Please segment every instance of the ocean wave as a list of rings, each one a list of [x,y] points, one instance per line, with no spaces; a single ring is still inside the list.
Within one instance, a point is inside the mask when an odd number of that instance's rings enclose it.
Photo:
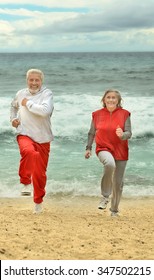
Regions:
[[[142,132],[144,133],[140,133],[132,138],[136,139],[150,139],[154,138],[154,132]]]
[[[85,181],[73,180],[71,182],[65,181],[57,181],[48,179],[48,181],[46,189],[46,196],[50,198],[51,197],[55,196],[68,197],[84,196],[93,197],[99,197],[100,195],[100,187],[99,183],[95,184],[95,188],[93,185],[90,181],[86,183]],[[134,189],[134,183],[127,185],[127,183],[126,182],[123,192],[123,198],[139,197],[143,197],[148,196],[146,197],[154,196],[154,191],[153,186],[152,184],[145,187],[145,185],[141,186],[141,185],[136,184]],[[11,184],[11,188],[8,184],[3,183],[2,185],[0,182],[0,193],[1,197],[20,197],[21,185],[18,183]]]
[[[70,142],[75,143],[84,143],[84,145],[87,141],[88,134],[88,130],[83,131],[83,130],[78,128],[78,129],[72,131],[72,133],[67,133],[67,131],[61,135],[60,132],[54,133],[54,141],[58,143],[61,142],[66,143]],[[154,133],[152,132],[143,132],[132,136],[131,140],[132,144],[137,140],[149,140],[154,138]],[[10,130],[6,130],[1,132],[0,131],[0,136],[1,142],[3,141],[7,142],[10,141],[16,137],[16,135],[14,131]]]
[[[77,66],[74,70],[80,71],[84,71],[85,69],[85,68]]]
[[[11,138],[15,136],[15,133],[11,130],[3,130],[5,131],[1,131],[0,134],[0,139],[3,140],[9,140],[7,139]]]
[[[97,109],[102,108],[101,101],[101,96],[89,94],[64,94],[60,96],[55,96],[54,99],[55,109],[51,120],[53,132],[55,139],[59,140],[77,142],[78,141],[86,141],[88,132],[90,127],[91,119],[91,113]],[[153,123],[154,119],[153,108],[153,96],[148,97],[144,96],[139,99],[135,97],[131,97],[129,93],[123,92],[123,107],[131,112],[132,132],[132,139],[150,139],[154,138],[154,134]],[[2,98],[0,106],[1,113],[0,126],[0,134],[1,140],[7,140],[8,138],[12,138],[15,134],[15,130],[11,126],[9,120],[9,113],[8,102],[11,100],[7,98]]]
[[[145,69],[141,70],[143,69],[137,70],[132,70],[126,71],[126,74],[140,74],[138,75],[148,73],[152,74],[150,73],[154,71],[154,67],[150,67],[147,69]]]

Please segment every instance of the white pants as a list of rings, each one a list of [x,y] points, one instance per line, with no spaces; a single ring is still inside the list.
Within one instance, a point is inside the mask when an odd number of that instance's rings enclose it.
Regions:
[[[127,162],[128,161],[119,160],[115,160],[110,152],[106,151],[102,151],[98,153],[98,157],[101,163],[103,164],[104,168],[104,173],[101,182],[101,193],[104,197],[108,198],[112,193],[111,203],[111,207],[110,210],[113,212],[118,212],[118,208],[122,193],[123,189],[123,182],[124,174]]]

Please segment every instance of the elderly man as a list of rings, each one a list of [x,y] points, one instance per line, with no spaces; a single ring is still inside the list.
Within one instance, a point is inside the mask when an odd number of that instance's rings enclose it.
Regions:
[[[33,198],[35,205],[34,209],[34,213],[38,213],[42,212],[42,206],[43,198],[45,195],[45,190],[46,182],[47,178],[46,173],[50,150],[50,143],[53,139],[53,136],[51,128],[51,117],[53,110],[53,96],[52,91],[46,88],[43,84],[44,75],[42,71],[38,69],[29,69],[26,76],[27,80],[27,86],[29,87],[19,90],[17,93],[11,104],[11,114],[10,118],[11,120],[12,126],[16,128],[17,140],[21,156],[19,168],[20,183],[23,184],[23,188],[21,192],[23,196],[31,195],[31,189],[33,184]]]

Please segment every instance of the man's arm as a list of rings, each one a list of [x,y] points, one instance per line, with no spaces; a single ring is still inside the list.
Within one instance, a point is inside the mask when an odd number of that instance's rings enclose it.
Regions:
[[[19,107],[17,99],[17,94],[16,96],[11,103],[10,114],[10,120],[12,124],[12,126],[17,128],[20,123],[20,122],[17,116],[18,116],[18,113]]]
[[[21,106],[26,106],[29,111],[35,114],[39,115],[43,117],[45,117],[52,114],[54,108],[53,103],[53,95],[51,91],[50,90],[46,90],[44,93],[44,97],[41,104],[37,104],[32,100],[30,100],[26,98],[23,99],[21,103],[23,105]]]

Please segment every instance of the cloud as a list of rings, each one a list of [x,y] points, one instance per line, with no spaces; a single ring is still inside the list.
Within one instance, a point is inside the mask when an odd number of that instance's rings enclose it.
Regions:
[[[22,0],[22,2],[21,4],[21,0],[1,0],[0,4],[9,5],[9,4],[14,5],[21,5],[19,6],[26,5],[35,5],[48,7],[67,8],[81,7],[88,6],[89,2],[88,0],[77,0],[79,1],[69,0],[37,0],[37,2],[36,4],[36,0]],[[103,0],[102,0],[103,2],[105,1]],[[91,0],[90,1],[91,3]],[[96,1],[97,3],[97,0]]]
[[[0,33],[2,33],[4,35],[8,34],[14,31],[14,28],[8,23],[6,21],[0,20]]]
[[[51,47],[51,51],[58,50],[64,51],[74,49],[95,51],[108,50],[108,44],[110,43],[110,49],[115,50],[119,50],[123,48],[132,50],[134,45],[134,50],[145,50],[152,50],[154,45],[154,19],[153,15],[154,5],[154,0],[141,0],[143,1],[135,0],[124,1],[122,0],[101,0],[91,1],[93,0],[77,1],[70,0],[60,1],[36,1],[27,1],[22,0],[22,6],[20,1],[9,0],[3,1],[1,0],[0,7],[0,14],[3,18],[0,28],[1,50],[4,43],[6,43],[8,35],[8,48],[11,49],[11,42],[12,40],[13,49],[20,50],[20,49],[29,51],[33,46],[35,41],[39,42],[38,51],[49,49],[49,45]],[[41,8],[42,5],[50,8],[45,10]],[[58,8],[55,10],[49,9],[54,7]],[[77,10],[74,8],[81,8],[81,10]],[[12,5],[16,3],[16,7]]]

